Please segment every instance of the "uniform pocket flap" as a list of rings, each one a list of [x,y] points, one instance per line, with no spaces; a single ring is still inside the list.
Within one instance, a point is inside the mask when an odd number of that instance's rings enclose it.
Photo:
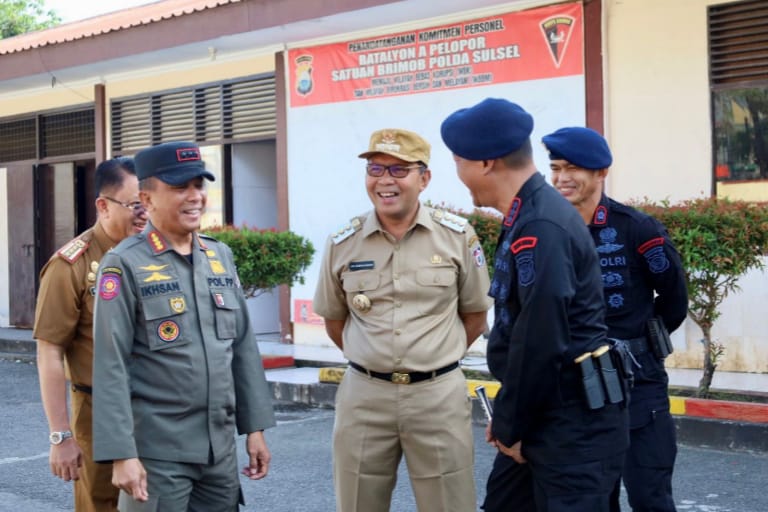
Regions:
[[[428,268],[423,268],[418,270],[416,276],[417,283],[423,286],[450,286],[456,283],[456,272],[454,267],[432,267]]]
[[[237,298],[236,292],[229,290],[212,290],[211,294],[214,303],[217,308],[227,310],[238,310],[241,308]]]
[[[377,272],[369,272],[355,271],[342,274],[343,285],[343,289],[347,292],[353,293],[358,292],[374,290],[378,288],[380,283],[380,274]]]
[[[166,296],[142,300],[145,320],[150,321],[170,317],[184,313],[187,307],[186,298],[182,295]]]

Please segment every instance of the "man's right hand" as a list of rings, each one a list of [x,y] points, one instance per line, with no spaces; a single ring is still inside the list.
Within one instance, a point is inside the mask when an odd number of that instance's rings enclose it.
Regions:
[[[148,501],[147,482],[147,474],[143,466],[138,458],[131,458],[129,459],[115,460],[113,464],[112,485],[131,495],[137,501]]]
[[[64,481],[79,480],[79,469],[82,465],[82,452],[75,439],[70,437],[57,445],[51,445],[49,460],[52,473]]]

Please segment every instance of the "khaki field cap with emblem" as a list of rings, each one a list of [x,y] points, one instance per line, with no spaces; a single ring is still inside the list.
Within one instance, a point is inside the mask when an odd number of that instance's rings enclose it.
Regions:
[[[390,129],[377,130],[371,135],[369,147],[368,151],[360,154],[359,157],[367,159],[376,154],[386,154],[398,158],[407,162],[421,162],[425,165],[429,164],[430,153],[431,145],[416,133],[401,129]]]

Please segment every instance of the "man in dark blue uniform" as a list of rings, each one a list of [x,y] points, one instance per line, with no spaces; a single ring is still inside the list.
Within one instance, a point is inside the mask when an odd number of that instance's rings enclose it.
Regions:
[[[602,390],[600,381],[595,388],[592,354],[606,344],[605,312],[599,263],[589,234],[577,212],[546,182],[533,163],[530,137],[534,119],[518,105],[505,100],[489,98],[470,108],[454,112],[441,125],[441,136],[453,154],[459,178],[469,188],[476,206],[490,206],[505,214],[495,256],[495,270],[489,294],[495,298],[495,320],[488,344],[488,367],[502,385],[495,401],[493,420],[487,431],[487,439],[500,450],[490,476],[484,508],[488,511],[521,510],[535,502],[535,510],[553,512],[600,512],[609,510],[609,496],[619,475],[628,440],[626,408],[622,402],[611,403],[593,394]]]
[[[630,408],[630,432],[631,446],[627,454],[622,476],[633,511],[654,512],[675,511],[671,483],[676,452],[675,427],[669,410],[668,381],[663,358],[672,350],[663,336],[679,327],[686,317],[688,302],[685,277],[680,258],[663,225],[653,218],[607,197],[603,192],[603,184],[612,161],[612,155],[604,138],[592,129],[575,127],[561,129],[542,138],[550,154],[553,186],[577,209],[588,226],[597,249],[602,272],[609,337],[628,341],[636,362]],[[612,510],[619,510],[619,485],[618,481],[612,500]]]

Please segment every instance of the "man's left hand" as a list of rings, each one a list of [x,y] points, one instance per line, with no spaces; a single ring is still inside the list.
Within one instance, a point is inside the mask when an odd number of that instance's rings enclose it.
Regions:
[[[500,441],[496,440],[495,443],[496,446],[500,452],[516,461],[519,464],[524,464],[528,461],[522,456],[521,449],[521,441],[516,442],[512,446],[508,447],[501,443]]]
[[[255,432],[248,434],[246,441],[246,450],[249,456],[249,465],[243,468],[243,474],[252,480],[258,480],[264,478],[268,472],[271,455],[267,447],[263,432]]]

